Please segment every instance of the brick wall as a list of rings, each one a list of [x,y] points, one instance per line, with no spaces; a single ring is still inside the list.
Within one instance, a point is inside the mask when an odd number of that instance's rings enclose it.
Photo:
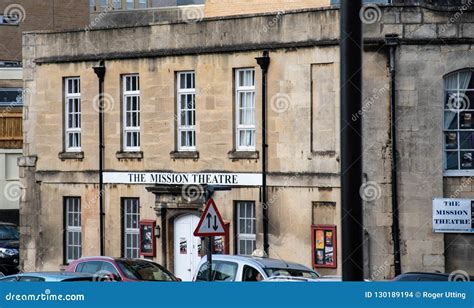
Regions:
[[[268,12],[275,12],[285,10],[308,8],[330,6],[330,0],[207,0],[205,10],[206,17],[224,16]]]
[[[90,22],[88,0],[2,0],[0,3],[0,15],[6,15],[17,12],[22,15],[21,22],[16,25],[0,25],[0,60],[21,61],[22,57],[22,52],[21,48],[22,40],[21,36],[23,32],[28,31],[51,30],[57,30],[79,28],[85,28]]]

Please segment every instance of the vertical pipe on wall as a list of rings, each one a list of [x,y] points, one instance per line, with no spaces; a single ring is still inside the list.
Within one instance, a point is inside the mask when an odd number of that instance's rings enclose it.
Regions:
[[[364,276],[363,267],[363,222],[362,201],[359,191],[362,184],[362,120],[352,121],[352,115],[356,114],[361,110],[362,90],[362,24],[359,14],[362,7],[362,0],[342,0],[341,7],[340,59],[341,85],[341,196],[342,208],[341,215],[342,225],[342,275],[344,281],[363,281]]]
[[[398,164],[397,150],[396,117],[396,65],[395,54],[397,46],[399,43],[398,35],[394,34],[388,34],[385,38],[386,45],[389,47],[389,61],[390,83],[390,107],[391,117],[390,121],[391,129],[391,151],[392,155],[391,168],[392,209],[392,237],[394,253],[394,265],[395,277],[401,274],[400,238],[399,215],[398,192],[398,180],[397,176],[398,170],[397,166]]]
[[[267,112],[267,94],[268,74],[268,70],[270,63],[269,51],[264,51],[262,57],[256,57],[257,63],[260,66],[262,73],[262,126],[261,130],[262,136],[262,198],[263,230],[263,246],[264,250],[268,255],[269,245],[268,234],[269,230],[268,225],[268,216],[267,193],[267,169],[268,165],[267,160],[267,151],[268,147],[267,140],[266,124]]]
[[[104,61],[101,61],[99,66],[93,67],[93,69],[98,78],[99,82],[99,148],[99,190],[100,224],[100,255],[103,256],[105,255],[105,225],[104,196],[105,193],[104,188],[103,178],[104,160],[104,82],[106,70],[105,66]]]

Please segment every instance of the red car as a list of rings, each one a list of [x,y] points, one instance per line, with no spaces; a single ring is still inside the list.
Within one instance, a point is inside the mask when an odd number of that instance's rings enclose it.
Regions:
[[[156,263],[142,259],[132,259],[105,257],[85,257],[71,262],[66,269],[66,272],[86,273],[95,275],[99,281],[123,281],[127,282],[148,281],[175,282],[180,280],[162,266]]]

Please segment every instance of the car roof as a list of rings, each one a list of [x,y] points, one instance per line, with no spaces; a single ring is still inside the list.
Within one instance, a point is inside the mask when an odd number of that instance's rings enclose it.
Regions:
[[[313,270],[303,265],[297,263],[286,261],[281,259],[265,258],[259,258],[243,256],[233,255],[213,255],[213,259],[217,260],[228,261],[237,261],[245,263],[263,268],[278,268],[282,269],[287,268],[296,270],[309,271],[313,271]]]
[[[78,259],[74,261],[78,261],[95,260],[109,260],[111,261],[116,259],[116,258],[105,256],[90,256],[86,257],[83,257],[79,259]]]
[[[440,276],[449,276],[449,274],[442,273],[438,273],[434,272],[435,273],[419,272],[407,272],[409,273],[400,274],[403,275],[412,275],[423,276],[427,275]]]
[[[154,262],[146,259],[132,258],[110,257],[111,256],[89,256],[87,257],[83,257],[74,261],[75,262],[94,261],[135,261]]]

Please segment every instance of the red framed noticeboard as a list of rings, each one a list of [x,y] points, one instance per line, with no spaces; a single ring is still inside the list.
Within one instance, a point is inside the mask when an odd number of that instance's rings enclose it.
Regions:
[[[335,225],[312,225],[312,252],[313,268],[337,268],[337,233]]]
[[[155,229],[156,225],[155,221],[148,220],[140,221],[139,228],[139,241],[140,255],[147,257],[155,257],[156,255]]]
[[[230,223],[225,223],[224,226],[225,231],[225,235],[223,236],[215,236],[214,235],[212,244],[213,254],[227,255],[230,254],[229,243],[229,237]],[[201,242],[198,247],[198,255],[202,257],[203,256],[204,256],[202,248],[205,238],[201,236]]]

